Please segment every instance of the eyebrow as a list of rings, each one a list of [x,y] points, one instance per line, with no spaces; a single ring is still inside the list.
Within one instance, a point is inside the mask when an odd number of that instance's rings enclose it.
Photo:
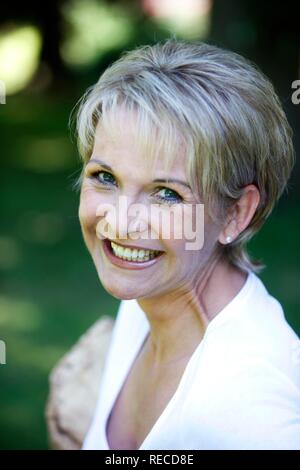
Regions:
[[[156,179],[152,181],[155,183],[175,183],[180,184],[186,187],[191,190],[191,189],[190,185],[186,182],[177,179],[171,178],[167,178],[169,179]]]
[[[87,163],[87,164],[91,162],[95,162],[101,164],[101,166],[110,171],[113,172],[112,168],[108,165],[103,162],[103,161],[99,159],[91,158]]]
[[[158,178],[152,181],[155,183],[175,183],[180,184],[186,187],[190,190],[192,189],[188,183],[181,180],[179,180],[175,178],[169,178],[165,179],[161,178]],[[95,162],[101,165],[101,166],[109,171],[113,172],[112,168],[104,162],[102,160],[94,158],[92,158],[87,162]]]

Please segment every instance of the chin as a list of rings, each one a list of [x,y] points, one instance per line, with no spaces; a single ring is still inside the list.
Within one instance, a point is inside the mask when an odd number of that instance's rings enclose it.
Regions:
[[[139,287],[135,281],[134,285],[130,286],[130,282],[125,281],[121,283],[117,280],[114,281],[106,279],[105,277],[98,272],[99,279],[104,289],[111,295],[117,299],[122,300],[127,300],[136,299],[139,297],[143,297],[147,296],[147,292],[141,290],[140,285]]]

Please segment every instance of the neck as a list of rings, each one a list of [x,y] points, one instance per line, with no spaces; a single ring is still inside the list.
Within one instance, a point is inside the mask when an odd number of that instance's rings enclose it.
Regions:
[[[188,286],[182,287],[172,292],[149,298],[138,299],[139,304],[147,316],[150,326],[150,332],[145,344],[147,353],[151,359],[151,363],[155,366],[163,366],[190,357],[201,341],[210,322],[236,295],[244,284],[247,277],[246,273],[232,267],[220,257],[216,257],[197,277],[197,281]]]

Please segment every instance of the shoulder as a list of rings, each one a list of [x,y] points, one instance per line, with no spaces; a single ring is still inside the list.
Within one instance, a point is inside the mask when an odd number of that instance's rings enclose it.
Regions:
[[[269,293],[261,279],[252,272],[252,284],[245,302],[230,322],[215,332],[221,347],[234,368],[240,369],[248,365],[255,364],[255,370],[268,368],[270,376],[270,371],[291,381],[300,389],[300,339],[288,323],[281,303]]]
[[[300,449],[300,391],[282,375],[271,369],[269,364],[259,363],[245,364],[245,369],[236,370],[231,376],[224,377],[212,387],[202,383],[202,389],[193,387],[193,391],[189,391],[185,401],[182,430],[182,442],[189,442],[192,448],[219,450],[228,449],[240,450],[249,449],[259,449],[263,450],[276,449]]]
[[[207,337],[193,376],[193,385],[187,392],[185,416],[193,430],[197,429],[195,436],[197,442],[205,441],[205,436],[202,436],[203,428],[208,436],[208,448],[243,449],[300,449],[300,343],[299,338],[287,322],[281,305],[278,300],[271,296],[256,275],[253,279],[253,284],[245,303],[237,305],[243,310],[235,312],[228,321],[223,322],[211,331]]]
[[[253,352],[246,348],[233,348],[229,351],[218,349],[213,352],[209,351],[185,390],[185,396],[183,401],[182,424],[182,442],[189,442],[193,449],[251,449],[300,449],[300,381],[296,379],[296,370],[293,366],[288,372],[282,369],[284,358],[277,359],[276,354],[264,351],[261,358],[257,351]]]

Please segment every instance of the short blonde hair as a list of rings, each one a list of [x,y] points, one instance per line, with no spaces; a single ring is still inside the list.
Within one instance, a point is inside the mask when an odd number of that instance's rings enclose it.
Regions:
[[[153,45],[146,45],[123,53],[121,57],[104,71],[96,84],[89,88],[80,101],[77,117],[78,148],[85,164],[89,160],[92,151],[96,126],[100,118],[107,131],[117,132],[118,111],[123,104],[128,112],[135,111],[135,126],[137,141],[147,156],[146,160],[153,161],[164,153],[168,165],[183,143],[185,147],[189,180],[193,189],[201,198],[213,219],[224,220],[228,209],[243,194],[243,187],[249,184],[255,184],[260,192],[260,202],[248,227],[230,244],[218,246],[231,264],[240,268],[259,272],[266,266],[259,261],[252,259],[246,249],[246,244],[264,223],[285,188],[295,161],[291,128],[271,82],[255,65],[236,53],[200,42],[190,42],[171,38]]]

